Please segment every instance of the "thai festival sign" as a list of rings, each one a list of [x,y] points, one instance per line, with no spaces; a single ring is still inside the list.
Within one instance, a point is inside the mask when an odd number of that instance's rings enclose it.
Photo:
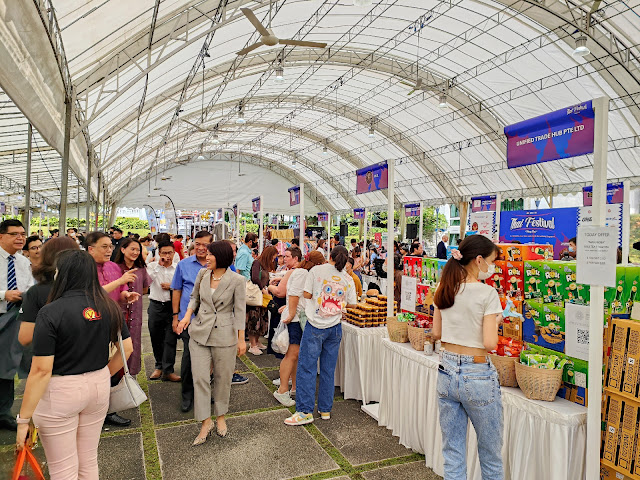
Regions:
[[[476,213],[474,212],[497,211],[497,195],[492,195],[488,196],[471,197],[471,212]]]
[[[300,202],[300,186],[298,185],[288,189],[290,200],[290,206],[294,206],[299,204]]]
[[[607,193],[606,191],[607,204],[622,204],[624,201],[624,191],[623,182],[617,182],[613,183],[607,184]],[[587,186],[583,188],[583,207],[592,206],[593,186]]]
[[[252,210],[255,214],[256,213],[260,211],[261,204],[260,206],[260,197],[257,197],[252,199]]]
[[[554,248],[554,256],[558,260],[560,251],[567,248],[569,239],[576,237],[578,221],[578,208],[567,208],[532,210],[526,211],[504,211],[500,213],[500,225],[499,240],[506,243],[517,241],[524,243],[552,244]]]
[[[512,168],[593,153],[594,149],[594,125],[595,115],[592,102],[588,101],[505,127],[504,132],[507,138],[507,167]]]
[[[358,208],[354,209],[354,219],[356,220],[360,220],[365,218],[365,209],[363,208]]]
[[[319,222],[326,222],[330,219],[329,218],[328,212],[318,212],[317,217]]]
[[[357,177],[356,182],[356,194],[360,194],[379,190],[388,188],[388,166],[386,161],[378,164],[372,165],[359,169],[356,173]]]
[[[404,209],[405,207],[405,216],[408,217],[413,217],[420,216],[420,205],[419,203],[416,203],[412,204],[405,204]]]
[[[154,209],[150,206],[145,206],[145,211],[151,233],[154,234],[158,233],[158,223]]]

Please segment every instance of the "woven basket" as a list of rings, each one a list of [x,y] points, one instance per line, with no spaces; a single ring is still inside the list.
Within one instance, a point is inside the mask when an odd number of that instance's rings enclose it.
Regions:
[[[408,330],[408,337],[411,344],[414,349],[420,351],[424,351],[424,344],[426,340],[425,328],[418,327],[408,324],[407,328]]]
[[[491,354],[489,356],[493,365],[495,366],[499,377],[499,382],[501,386],[512,387],[517,387],[518,383],[516,377],[515,364],[519,362],[519,357],[514,357],[502,356]]]
[[[562,376],[563,370],[559,369],[550,370],[527,366],[517,362],[515,365],[516,378],[519,386],[527,398],[534,400],[550,401],[554,401],[562,382]]]
[[[408,328],[408,322],[399,322],[396,317],[387,317],[387,327],[389,338],[391,341],[399,343],[405,343],[409,341]]]

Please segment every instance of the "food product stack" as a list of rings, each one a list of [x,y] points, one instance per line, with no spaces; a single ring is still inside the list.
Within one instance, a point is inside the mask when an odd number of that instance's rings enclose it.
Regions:
[[[367,297],[364,302],[358,303],[355,308],[347,308],[346,312],[344,316],[347,322],[359,327],[374,327],[386,325],[387,313],[387,297],[383,295],[379,295],[376,297]],[[397,314],[397,302],[394,301],[394,315]]]

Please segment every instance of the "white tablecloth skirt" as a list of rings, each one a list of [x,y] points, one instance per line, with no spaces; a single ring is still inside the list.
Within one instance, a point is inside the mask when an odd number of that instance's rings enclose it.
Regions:
[[[382,347],[381,342],[383,338],[387,337],[387,330],[386,326],[366,328],[360,328],[343,321],[342,326],[343,334],[338,356],[335,374],[335,385],[339,386],[344,395],[345,399],[353,399],[360,400],[364,403],[371,402],[376,402],[380,400],[382,365]]]
[[[527,399],[519,389],[502,387],[502,398],[504,413],[504,433],[503,458],[506,480],[580,480],[585,478],[586,422],[586,408],[559,398],[552,402],[541,402]],[[386,339],[382,339],[382,363],[381,394],[379,410],[379,424],[390,429],[403,445],[425,455],[426,465],[443,476],[442,437],[439,423],[438,400],[436,387],[438,359],[436,355],[428,356],[416,351],[408,344],[393,343]],[[469,480],[482,480],[477,451],[477,440],[473,426],[469,423],[467,446],[467,470]]]

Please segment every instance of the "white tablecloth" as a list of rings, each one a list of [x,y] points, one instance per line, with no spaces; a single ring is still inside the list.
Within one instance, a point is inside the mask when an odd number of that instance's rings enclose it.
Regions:
[[[559,398],[552,402],[528,400],[518,388],[501,387],[504,416],[503,460],[506,480],[584,480],[585,472],[586,426],[586,408]],[[394,343],[384,338],[381,343],[383,368],[381,383],[382,387],[379,410],[379,424],[391,429],[403,445],[425,455],[426,465],[443,476],[442,440],[438,414],[438,399],[436,387],[438,359],[437,355],[429,356],[415,350],[408,344]],[[473,428],[469,422],[467,446],[468,479],[481,480],[481,475],[477,452],[477,440]]]
[[[383,338],[387,337],[387,330],[386,326],[366,328],[360,328],[342,321],[342,339],[339,351],[335,374],[335,385],[340,387],[346,399],[360,399],[363,403],[379,401],[381,386],[380,382],[382,371],[382,349],[381,342]]]
[[[367,291],[369,287],[369,283],[373,283],[377,284],[380,288],[380,294],[386,295],[387,291],[387,278],[381,278],[376,275],[368,275],[362,274],[362,281],[363,293]]]

